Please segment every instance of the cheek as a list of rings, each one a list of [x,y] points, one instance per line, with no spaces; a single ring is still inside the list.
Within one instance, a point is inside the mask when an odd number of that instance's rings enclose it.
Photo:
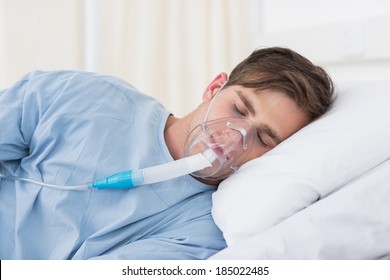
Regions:
[[[247,159],[246,162],[253,159],[257,158],[263,155],[267,152],[271,150],[270,148],[258,147],[253,147],[249,154]]]

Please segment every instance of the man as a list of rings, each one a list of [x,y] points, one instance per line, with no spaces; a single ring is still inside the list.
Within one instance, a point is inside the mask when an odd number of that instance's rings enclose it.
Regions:
[[[333,84],[324,70],[289,49],[270,48],[257,50],[235,68],[229,77],[224,73],[219,74],[208,86],[203,94],[203,104],[183,118],[175,118],[155,100],[142,94],[125,82],[116,78],[87,73],[68,71],[30,73],[9,89],[0,91],[0,173],[3,177],[0,182],[0,259],[87,259],[92,258],[119,259],[206,259],[226,246],[222,234],[211,218],[211,196],[219,183],[246,161],[260,156],[324,113],[331,106],[333,99]],[[29,178],[37,181],[65,186],[91,182],[122,170],[141,169],[172,161],[200,152],[199,146],[211,152],[210,167],[193,174],[130,189],[73,191],[52,189],[22,181],[9,180],[10,176]]]

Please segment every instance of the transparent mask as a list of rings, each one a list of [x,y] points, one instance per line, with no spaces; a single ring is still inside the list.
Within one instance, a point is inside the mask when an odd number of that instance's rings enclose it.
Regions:
[[[256,135],[256,131],[252,124],[247,119],[233,118],[222,118],[203,123],[194,128],[188,137],[186,143],[185,156],[189,156],[209,150],[214,152],[216,159],[212,162],[212,166],[193,173],[191,174],[197,177],[218,180],[226,178],[238,169],[245,162],[249,155],[254,143]]]

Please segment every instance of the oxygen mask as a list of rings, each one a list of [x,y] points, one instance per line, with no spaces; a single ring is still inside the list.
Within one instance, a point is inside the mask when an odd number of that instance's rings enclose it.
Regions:
[[[211,164],[211,166],[192,173],[193,176],[203,178],[218,180],[224,179],[237,170],[246,160],[253,146],[253,142],[255,138],[255,130],[251,123],[246,119],[232,118],[223,118],[206,122],[197,126],[190,134],[186,142],[185,157],[197,154],[209,150],[213,151],[215,155],[215,159]]]
[[[212,120],[208,120],[211,110],[216,99],[224,86],[224,84],[213,98],[210,103],[205,115],[204,121],[193,129],[187,138],[185,145],[184,157],[190,156],[210,150],[214,152],[215,155],[210,167],[191,173],[195,177],[211,179],[212,180],[221,180],[226,178],[238,169],[247,159],[254,144],[256,137],[256,129],[249,120],[243,118],[231,117],[221,118]]]

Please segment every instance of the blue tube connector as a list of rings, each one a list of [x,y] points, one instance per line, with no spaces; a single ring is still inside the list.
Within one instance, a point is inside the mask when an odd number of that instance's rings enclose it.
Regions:
[[[125,171],[117,173],[107,177],[97,180],[90,185],[91,188],[95,188],[100,190],[103,189],[126,189],[135,187],[144,184],[143,174],[141,170],[128,170],[130,171]]]
[[[127,189],[142,185],[156,183],[175,178],[201,170],[205,168],[211,167],[213,162],[217,159],[217,156],[210,148],[204,152],[200,153],[184,158],[178,160],[165,163],[155,166],[137,170],[132,170],[120,172],[105,178],[99,179],[89,185],[89,188],[102,189]]]

